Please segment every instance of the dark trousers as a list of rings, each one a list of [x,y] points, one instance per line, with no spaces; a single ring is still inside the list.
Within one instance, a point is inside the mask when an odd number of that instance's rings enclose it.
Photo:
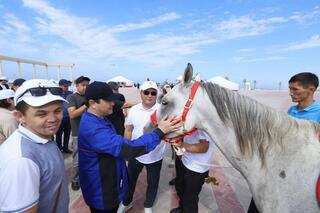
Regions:
[[[198,173],[190,170],[183,165],[181,160],[177,157],[176,160],[175,165],[176,163],[176,168],[177,176],[175,180],[175,186],[177,194],[179,198],[179,204],[182,209],[182,213],[198,213],[199,194],[201,191],[205,179],[208,175],[208,171],[204,173]]]
[[[144,166],[146,166],[147,174],[147,183],[146,198],[144,203],[144,207],[147,208],[151,208],[153,205],[156,198],[160,176],[160,173],[162,165],[162,160],[149,164],[143,164],[139,162],[139,161],[135,159],[131,159],[128,163],[129,186],[128,192],[126,196],[126,198],[123,204],[127,206],[128,205],[132,202],[135,189],[138,177]]]
[[[89,206],[91,213],[116,213],[118,208],[118,205],[116,208],[105,210],[96,209],[91,207],[90,208]]]
[[[67,118],[63,118],[63,119],[59,128],[59,129],[56,134],[56,142],[60,150],[61,149],[66,150],[68,149],[68,145],[70,137],[71,128],[70,124],[70,120],[68,116]],[[62,141],[62,134],[63,136],[63,144]]]
[[[259,213],[258,209],[257,208],[253,199],[251,199],[250,205],[248,209],[247,213]]]

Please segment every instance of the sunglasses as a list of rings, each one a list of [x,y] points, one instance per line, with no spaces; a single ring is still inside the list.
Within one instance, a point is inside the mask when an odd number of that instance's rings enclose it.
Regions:
[[[151,92],[146,90],[142,92],[144,93],[143,94],[147,96],[150,94],[153,96],[156,96],[157,94],[157,92],[155,91],[151,91]]]
[[[18,99],[22,97],[22,96],[28,92],[30,92],[31,95],[35,97],[45,96],[47,93],[47,91],[51,91],[49,92],[53,95],[61,95],[62,93],[62,89],[59,87],[35,87],[37,88],[32,88],[28,89],[17,98]]]

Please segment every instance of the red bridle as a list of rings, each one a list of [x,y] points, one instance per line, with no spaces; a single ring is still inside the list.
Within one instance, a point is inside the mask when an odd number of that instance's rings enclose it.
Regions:
[[[191,89],[191,93],[190,91],[189,97],[184,106],[183,111],[181,115],[181,120],[183,124],[183,129],[186,119],[187,115],[189,111],[192,106],[195,95],[200,85],[200,81],[195,81],[192,86]],[[190,129],[192,130],[186,131],[185,128],[183,133],[184,134],[182,134],[170,139],[165,137],[164,140],[168,142],[169,141],[177,141],[182,139],[186,136],[191,135],[198,129],[194,128]],[[151,122],[154,126],[157,126],[157,121],[156,110],[151,116],[150,118]]]

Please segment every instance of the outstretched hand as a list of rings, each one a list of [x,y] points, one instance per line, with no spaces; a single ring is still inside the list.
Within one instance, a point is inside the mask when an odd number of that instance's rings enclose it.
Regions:
[[[182,125],[182,123],[181,119],[178,119],[174,116],[167,116],[163,118],[158,122],[158,128],[165,134],[176,131],[180,129]]]

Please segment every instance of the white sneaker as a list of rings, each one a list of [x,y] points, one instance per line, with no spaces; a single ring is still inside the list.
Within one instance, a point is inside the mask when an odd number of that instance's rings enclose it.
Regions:
[[[130,209],[131,209],[133,205],[132,201],[128,206],[123,205],[123,203],[121,202],[118,208],[117,213],[124,213]]]
[[[144,208],[144,212],[147,213],[152,213],[152,208]]]

